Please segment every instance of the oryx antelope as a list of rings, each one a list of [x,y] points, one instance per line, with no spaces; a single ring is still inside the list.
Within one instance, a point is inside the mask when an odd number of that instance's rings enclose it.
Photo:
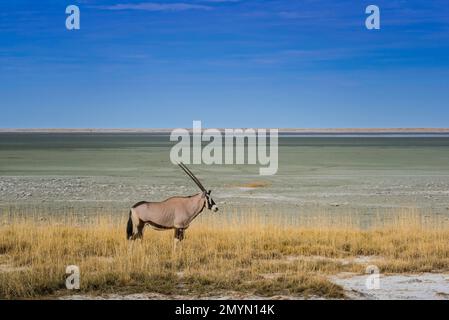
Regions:
[[[183,240],[185,231],[193,220],[202,212],[205,207],[214,212],[218,211],[218,207],[210,196],[211,190],[207,191],[195,175],[182,163],[178,164],[191,179],[195,182],[202,192],[191,196],[183,197],[173,197],[161,202],[152,202],[142,201],[133,205],[129,213],[129,218],[127,226],[127,238],[130,240],[141,239],[143,236],[143,231],[146,224],[150,225],[153,229],[162,230],[174,229],[174,243],[175,249],[178,242]]]

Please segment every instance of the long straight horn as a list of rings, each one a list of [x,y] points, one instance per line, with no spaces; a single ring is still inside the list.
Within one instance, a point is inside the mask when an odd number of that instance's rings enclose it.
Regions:
[[[204,187],[195,175],[181,162],[177,164],[183,169],[183,170],[197,185],[202,191],[206,191],[206,189]]]

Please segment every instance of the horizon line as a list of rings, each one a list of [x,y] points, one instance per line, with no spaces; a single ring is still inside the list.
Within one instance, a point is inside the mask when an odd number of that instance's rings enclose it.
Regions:
[[[256,129],[277,129],[281,133],[449,133],[449,128],[434,128],[424,127],[420,128],[414,127],[378,128],[267,128],[245,127],[228,129]],[[0,128],[0,133],[167,133],[176,129],[182,129],[180,128]],[[181,128],[190,131],[194,130],[191,128]],[[215,128],[214,129],[223,130],[226,128]],[[211,128],[202,128],[202,130],[213,129]]]

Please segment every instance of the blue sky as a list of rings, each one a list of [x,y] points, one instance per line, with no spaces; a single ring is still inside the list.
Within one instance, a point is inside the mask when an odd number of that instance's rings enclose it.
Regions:
[[[340,127],[449,127],[449,5],[447,0],[423,1],[391,0],[387,1],[255,0],[136,1],[86,0],[16,0],[0,1],[0,128],[88,127],[109,128],[192,127],[192,120],[202,120],[205,127],[304,127],[309,128]],[[81,11],[81,30],[69,31],[65,29],[65,7],[71,4],[77,4]],[[377,4],[381,11],[381,30],[367,30],[364,25],[366,16],[365,9],[368,4]]]

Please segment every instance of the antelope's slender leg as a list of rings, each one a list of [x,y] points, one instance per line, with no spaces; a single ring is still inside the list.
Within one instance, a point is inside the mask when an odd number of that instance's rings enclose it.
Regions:
[[[143,232],[145,225],[142,221],[140,221],[138,226],[137,227],[137,231],[136,238],[138,239],[142,239],[143,237]]]
[[[179,230],[178,228],[178,237],[179,241],[182,241],[184,238],[185,229],[184,228],[180,228]]]
[[[177,247],[179,242],[181,242],[184,238],[184,228],[175,228],[174,233],[174,249],[175,251]]]
[[[133,208],[132,210],[131,208],[131,217],[133,228],[132,235],[131,239],[134,240],[140,237],[138,235],[139,233],[139,228],[141,224],[141,222],[136,213]]]
[[[179,241],[177,237],[178,235],[178,229],[175,228],[174,231],[173,250],[175,253],[177,246],[177,245]]]

